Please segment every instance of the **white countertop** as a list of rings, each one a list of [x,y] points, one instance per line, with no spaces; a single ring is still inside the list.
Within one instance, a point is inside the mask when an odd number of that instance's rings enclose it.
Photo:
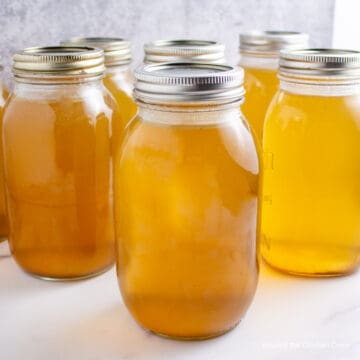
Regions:
[[[183,342],[164,339],[144,331],[136,325],[122,303],[118,287],[114,268],[99,277],[84,281],[65,283],[53,283],[35,279],[23,273],[8,254],[7,244],[3,242],[0,246],[0,360],[7,360],[149,360],[153,359],[256,360],[327,360],[360,359],[360,273],[347,277],[331,279],[307,279],[282,275],[263,265],[256,296],[245,318],[236,329],[221,337],[211,340],[196,342]]]

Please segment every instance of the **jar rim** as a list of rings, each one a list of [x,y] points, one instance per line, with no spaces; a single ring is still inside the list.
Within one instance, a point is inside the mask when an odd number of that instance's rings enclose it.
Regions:
[[[318,81],[325,80],[323,81],[342,82],[352,81],[355,79],[360,79],[360,51],[343,49],[321,48],[306,48],[302,49],[281,51],[279,63],[279,74],[282,79],[291,78],[294,82],[297,78],[300,81],[307,81],[311,79]]]
[[[49,47],[35,47],[29,48],[16,52],[13,56],[13,73],[15,78],[24,80],[36,78],[47,79],[67,79],[76,77],[80,79],[95,78],[100,78],[104,76],[105,68],[103,50],[89,47],[51,46]]]
[[[178,62],[184,62],[195,61],[219,64],[225,63],[225,46],[222,44],[215,41],[188,39],[177,39],[175,40],[158,40],[146,43],[144,46],[145,55],[144,60],[145,63]]]
[[[240,43],[239,48],[241,54],[246,54],[251,56],[270,57],[278,57],[281,50],[286,49],[290,49],[303,48],[308,46],[309,36],[308,34],[301,32],[294,31],[260,30],[253,30],[239,34]]]
[[[131,42],[123,38],[113,37],[73,37],[62,41],[59,43],[63,46],[86,46],[103,49],[104,53],[104,58],[105,66],[110,66],[125,65],[131,63],[132,59],[131,46]]]
[[[138,68],[135,72],[135,76],[136,80],[134,93],[136,100],[148,103],[199,103],[203,102],[224,103],[243,99],[245,90],[243,86],[244,74],[243,69],[225,65],[198,63],[200,62],[189,62],[187,63],[168,63],[145,65]]]

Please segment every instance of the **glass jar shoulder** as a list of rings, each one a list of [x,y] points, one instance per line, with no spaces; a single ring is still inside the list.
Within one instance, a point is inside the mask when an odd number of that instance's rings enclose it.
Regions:
[[[346,120],[350,122],[357,121],[360,117],[360,95],[342,96],[318,96],[298,94],[291,93],[280,89],[276,94],[268,110],[266,118],[266,123],[277,122],[285,122],[289,124],[293,122],[298,123],[303,122],[304,124],[310,121],[318,123],[321,122],[327,122],[331,119],[333,124],[341,121],[346,122]]]
[[[35,118],[40,119],[38,114],[42,114],[41,121],[46,122],[54,121],[59,118],[67,119],[73,123],[82,119],[90,125],[94,126],[100,118],[111,120],[115,111],[117,111],[116,104],[106,89],[100,84],[93,86],[89,85],[81,86],[74,85],[68,86],[32,86],[28,84],[22,84],[16,87],[6,103],[4,114],[4,120],[7,124],[8,121],[23,123]]]
[[[258,78],[263,78],[267,77],[276,78],[277,76],[277,69],[266,68],[248,67],[241,67],[244,69],[245,75],[248,74]]]
[[[260,68],[244,67],[244,74],[245,76],[244,81],[244,85],[247,91],[251,91],[251,89],[256,88],[267,88],[276,89],[278,85],[277,73],[276,69],[264,69]]]
[[[117,92],[121,92],[126,94],[130,99],[132,95],[134,80],[135,82],[134,76],[130,68],[121,66],[119,67],[109,67],[106,72],[104,80],[104,84],[114,96],[115,98]]]
[[[250,130],[240,111],[237,111],[232,119],[227,118],[223,121],[210,121],[210,123],[202,123],[198,117],[198,123],[194,123],[193,112],[190,118],[180,113],[173,114],[167,113],[155,114],[159,112],[145,114],[141,113],[128,125],[124,139],[121,154],[122,159],[133,157],[142,157],[146,161],[149,156],[173,162],[175,167],[184,162],[196,162],[200,165],[205,163],[214,165],[224,161],[232,162],[240,168],[257,176],[259,169],[257,147]]]
[[[107,89],[113,97],[119,109],[122,118],[123,126],[126,126],[137,113],[137,106],[134,101],[132,96],[133,86],[134,81],[132,73],[129,68],[120,67],[120,69],[113,69],[110,67],[107,71],[104,80],[104,84]]]

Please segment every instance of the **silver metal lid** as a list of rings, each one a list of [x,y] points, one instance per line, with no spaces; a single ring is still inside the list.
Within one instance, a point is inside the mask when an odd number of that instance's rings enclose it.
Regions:
[[[195,40],[158,40],[145,44],[144,48],[145,54],[144,62],[147,63],[176,62],[201,62],[215,64],[221,64],[225,63],[225,45],[213,41]]]
[[[285,76],[298,77],[307,79],[312,78],[320,78],[353,79],[360,78],[360,51],[333,49],[299,49],[301,50],[281,51],[280,58],[280,77]]]
[[[182,103],[227,103],[243,100],[244,94],[243,82],[244,78],[244,74],[242,69],[224,65],[196,63],[192,63],[167,63],[147,65],[142,66],[135,71],[136,81],[134,95],[137,100],[143,102],[157,104]]]
[[[131,50],[131,42],[120,38],[96,37],[75,37],[61,42],[61,45],[66,46],[87,46],[96,48],[100,48],[104,50],[105,64],[106,66],[110,66],[125,65],[130,63],[132,59]]]
[[[85,78],[102,77],[105,71],[103,51],[101,49],[97,49],[86,47],[65,47],[60,46],[56,47],[38,47],[28,48],[14,54],[13,59],[13,73],[15,77],[20,79],[37,78],[50,78],[55,79],[59,78],[63,79],[70,78]]]
[[[296,49],[308,47],[309,35],[304,33],[288,31],[251,31],[240,34],[240,52],[243,54],[248,54],[254,56],[265,56],[276,57],[279,55],[279,51],[285,49]]]

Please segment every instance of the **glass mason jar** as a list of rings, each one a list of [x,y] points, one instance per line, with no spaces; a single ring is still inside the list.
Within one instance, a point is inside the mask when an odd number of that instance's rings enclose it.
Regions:
[[[3,153],[2,146],[3,140],[2,136],[2,132],[0,132],[0,242],[7,239],[9,230],[8,227],[8,219],[6,207],[4,175]],[[4,110],[5,103],[8,96],[8,92],[2,81],[2,77],[0,77],[0,126],[2,129],[3,108]],[[0,60],[0,72],[2,72],[3,68],[1,64],[1,58]]]
[[[105,86],[113,96],[118,104],[124,125],[125,125],[137,114],[137,107],[133,99],[132,95],[134,79],[130,66],[132,58],[131,53],[131,44],[129,41],[119,38],[95,37],[75,37],[60,43],[63,45],[74,46],[88,46],[103,49],[105,59],[106,73],[103,81]]]
[[[264,155],[265,167],[263,181],[262,254],[267,263],[276,268],[285,272],[310,276],[335,276],[353,272],[360,265],[360,210],[358,201],[360,169],[360,53],[355,51],[310,49],[282,53],[280,60],[280,89],[273,101],[267,114],[264,131]]]
[[[243,100],[243,71],[228,66],[193,63],[168,63],[160,65],[147,65],[136,72],[135,96],[139,107],[139,114],[127,129],[122,148],[117,151],[115,157],[114,203],[117,244],[117,271],[119,283],[126,306],[140,325],[160,335],[176,338],[191,339],[210,338],[226,332],[237,324],[244,315],[254,295],[258,276],[258,267],[256,246],[257,234],[259,164],[255,143],[240,110],[240,104]]]
[[[263,126],[266,113],[272,99],[278,89],[279,82],[277,77],[279,61],[279,50],[286,49],[304,48],[308,47],[308,35],[303,33],[282,31],[250,31],[240,35],[240,65],[245,71],[245,79],[244,84],[246,92],[246,100],[242,108],[244,114],[248,120],[251,127],[260,142],[262,141]]]
[[[223,64],[226,62],[225,57],[225,45],[213,41],[197,40],[158,40],[145,44],[144,49],[145,54],[144,63],[148,64],[152,63],[175,62],[200,62],[214,64]]]
[[[93,276],[109,268],[114,262],[114,240],[111,174],[111,133],[113,124],[120,121],[116,104],[102,83],[105,70],[102,50],[90,48],[49,47],[45,48],[30,48],[15,54],[13,70],[15,81],[14,90],[5,108],[3,121],[5,177],[10,226],[10,245],[14,258],[23,270],[41,278],[66,280]]]

